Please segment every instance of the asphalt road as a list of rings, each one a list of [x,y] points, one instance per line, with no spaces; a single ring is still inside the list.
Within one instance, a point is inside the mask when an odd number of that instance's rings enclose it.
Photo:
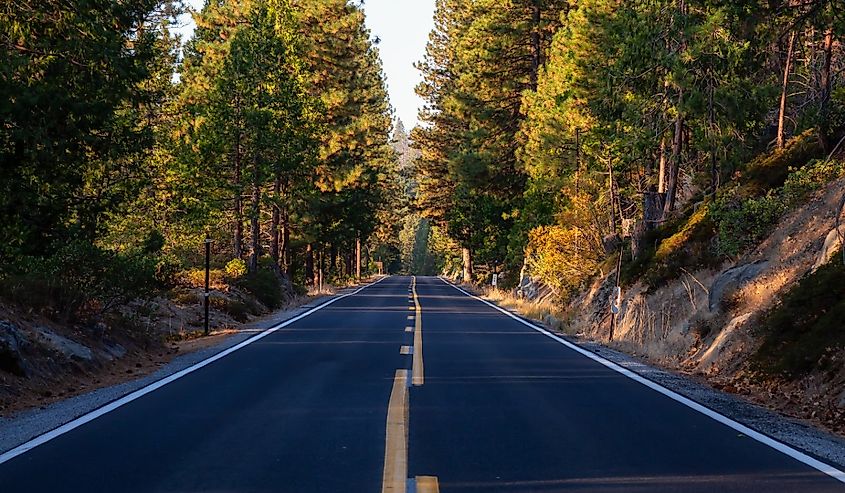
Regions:
[[[403,491],[404,486],[386,485],[389,469],[407,477],[434,476],[443,492],[622,492],[845,491],[843,483],[592,360],[434,278],[417,278],[415,303],[410,277],[392,277],[337,301],[210,364],[1,464],[1,492],[276,492],[307,493]],[[400,379],[398,369],[408,369],[407,387]],[[417,492],[432,491],[430,481],[417,487]]]

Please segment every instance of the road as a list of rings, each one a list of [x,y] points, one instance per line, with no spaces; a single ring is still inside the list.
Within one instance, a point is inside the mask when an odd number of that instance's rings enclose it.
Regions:
[[[0,489],[4,492],[351,492],[620,492],[845,491],[843,482],[817,469],[824,464],[796,461],[796,451],[783,452],[725,424],[662,391],[647,386],[435,278],[390,277],[321,308],[182,376],[57,432],[32,449],[0,455]]]

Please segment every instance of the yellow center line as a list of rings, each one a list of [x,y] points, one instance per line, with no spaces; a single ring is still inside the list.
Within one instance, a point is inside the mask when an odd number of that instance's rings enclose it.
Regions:
[[[424,373],[422,339],[422,324],[421,307],[416,289],[416,277],[414,276],[412,282],[412,289],[415,307],[415,320],[413,360],[412,365],[412,384],[415,386],[420,386],[424,384]]]
[[[407,486],[408,404],[407,370],[403,369],[397,369],[395,375],[389,402],[386,426],[385,450],[382,493],[405,493]]]

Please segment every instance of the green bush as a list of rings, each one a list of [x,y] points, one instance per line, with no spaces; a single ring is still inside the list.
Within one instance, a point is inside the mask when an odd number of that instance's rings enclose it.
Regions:
[[[781,194],[787,207],[795,207],[799,205],[814,192],[820,189],[829,183],[845,175],[845,163],[833,160],[816,160],[798,169],[794,169],[785,182]]]
[[[269,269],[259,268],[256,272],[250,273],[241,278],[238,282],[239,286],[249,292],[265,306],[271,309],[276,309],[281,307],[285,301],[281,281],[277,273]]]
[[[240,278],[247,273],[247,266],[244,260],[239,258],[235,258],[228,262],[225,267],[224,270],[228,278],[235,280]]]
[[[740,200],[730,195],[720,197],[716,200],[712,209],[712,218],[718,225],[718,251],[724,255],[735,256],[758,243],[769,234],[786,209],[785,205],[778,193],[770,193],[762,197]]]
[[[47,315],[63,321],[85,319],[97,316],[133,299],[150,295],[157,291],[159,284],[156,280],[156,258],[137,253],[120,253],[106,250],[82,241],[73,241],[60,246],[50,257],[22,257],[0,283],[0,292],[5,298],[22,305],[46,311]]]
[[[784,213],[800,205],[815,191],[845,174],[843,163],[835,161],[816,160],[798,169],[792,169],[781,188],[769,191],[765,196],[744,198],[736,188],[726,191],[719,196],[712,209],[712,218],[718,225],[719,250],[721,254],[734,256],[757,244],[769,234]]]

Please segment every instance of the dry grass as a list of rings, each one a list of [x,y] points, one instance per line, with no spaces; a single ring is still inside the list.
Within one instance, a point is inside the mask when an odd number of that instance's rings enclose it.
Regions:
[[[534,320],[556,331],[565,332],[569,325],[567,322],[569,316],[563,306],[547,299],[536,302],[517,297],[510,291],[501,290],[494,288],[482,288],[480,296],[485,299],[495,303],[502,307],[513,311],[524,317]]]

